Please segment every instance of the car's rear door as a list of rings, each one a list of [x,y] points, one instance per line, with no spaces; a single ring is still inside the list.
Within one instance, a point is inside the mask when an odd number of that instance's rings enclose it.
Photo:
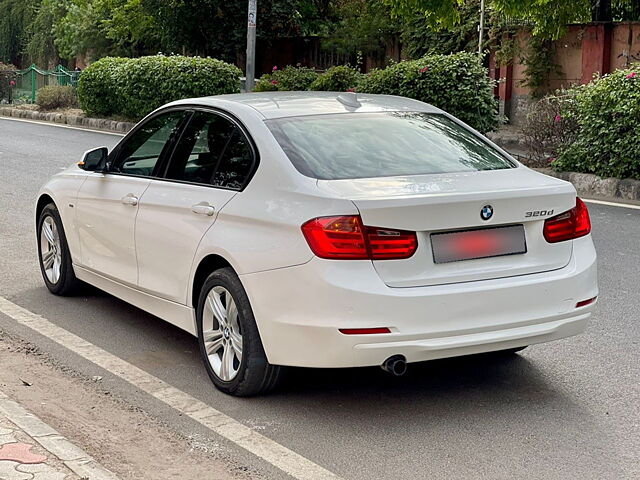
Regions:
[[[105,173],[94,173],[88,176],[80,189],[77,201],[77,212],[78,230],[81,249],[81,265],[102,275],[126,284],[136,285],[138,273],[134,237],[135,218],[138,212],[138,203],[150,183],[175,136],[181,128],[186,112],[177,110],[172,110],[155,115],[136,127],[116,148],[111,154],[109,171]]]
[[[206,232],[216,220],[219,212],[244,186],[254,167],[256,157],[252,146],[242,128],[229,116],[221,112],[195,110],[165,167],[161,178],[153,179],[140,200],[135,232],[140,288],[159,297],[180,303],[186,302],[189,279],[193,259],[199,243]]]

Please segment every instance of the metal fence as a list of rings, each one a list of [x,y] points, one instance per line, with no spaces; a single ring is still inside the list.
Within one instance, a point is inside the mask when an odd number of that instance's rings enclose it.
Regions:
[[[12,92],[13,102],[19,103],[23,102],[28,103],[35,103],[37,92],[40,88],[53,85],[62,86],[71,85],[75,88],[81,71],[71,71],[59,64],[54,70],[47,70],[39,69],[36,65],[32,65],[26,69],[17,71],[16,85]]]

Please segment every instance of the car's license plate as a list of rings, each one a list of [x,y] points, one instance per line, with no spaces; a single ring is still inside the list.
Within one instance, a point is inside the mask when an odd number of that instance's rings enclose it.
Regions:
[[[527,249],[523,224],[503,227],[477,229],[462,231],[431,234],[431,241],[434,263],[446,263],[467,260],[509,255],[526,253]]]

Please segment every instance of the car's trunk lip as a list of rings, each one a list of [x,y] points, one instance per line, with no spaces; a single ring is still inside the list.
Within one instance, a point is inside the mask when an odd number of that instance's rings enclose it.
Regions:
[[[317,187],[326,194],[351,200],[360,213],[363,223],[369,226],[414,231],[418,234],[418,249],[411,258],[403,260],[374,260],[375,269],[383,282],[390,287],[416,287],[459,283],[532,274],[561,269],[569,263],[572,253],[571,241],[554,245],[546,242],[542,234],[544,219],[575,207],[575,188],[570,184],[523,167],[507,170],[367,179],[318,181]],[[498,227],[522,223],[525,227],[526,242],[528,249],[526,253],[465,260],[447,263],[434,263],[430,234],[489,227]],[[492,205],[494,215],[485,221],[480,214],[485,205]],[[544,215],[527,217],[528,211],[532,216],[534,211],[549,212]]]

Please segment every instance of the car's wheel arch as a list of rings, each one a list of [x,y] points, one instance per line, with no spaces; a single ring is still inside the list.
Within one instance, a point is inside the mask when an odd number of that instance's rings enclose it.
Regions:
[[[197,305],[201,289],[208,276],[216,270],[229,267],[237,271],[229,261],[222,255],[215,253],[211,253],[200,259],[197,265],[194,269],[191,278],[191,286],[189,293],[188,304],[195,309]]]
[[[35,219],[37,223],[41,213],[44,208],[49,204],[53,204],[57,207],[56,203],[53,198],[47,193],[42,193],[38,198],[36,205],[35,214]]]

